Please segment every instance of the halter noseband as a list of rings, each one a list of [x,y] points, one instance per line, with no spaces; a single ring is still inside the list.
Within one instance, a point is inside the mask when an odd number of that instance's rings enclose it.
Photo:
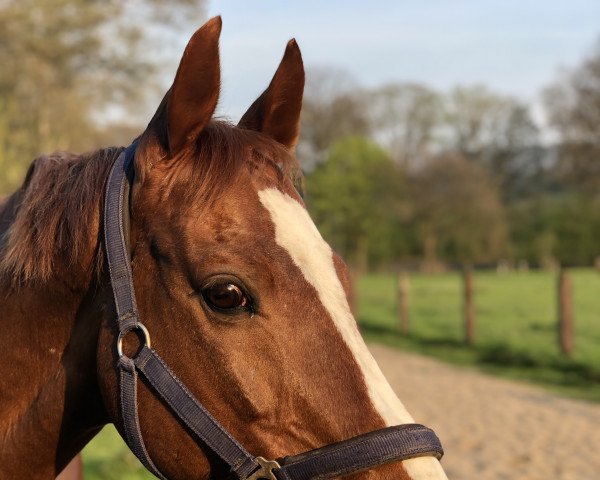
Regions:
[[[217,455],[230,469],[228,477],[237,480],[300,480],[325,479],[346,475],[389,463],[424,456],[442,457],[443,451],[439,440],[432,430],[420,424],[407,424],[385,428],[277,461],[272,461],[251,455],[203,406],[174,374],[150,344],[150,334],[140,321],[135,298],[129,251],[129,192],[133,160],[137,144],[133,142],[116,160],[111,170],[106,188],[104,212],[104,235],[111,283],[115,302],[119,332],[117,342],[118,366],[121,411],[126,443],[147,469],[160,479],[167,480],[154,464],[145,447],[139,423],[137,399],[137,374],[141,373],[154,391],[170,408],[173,414],[195,438]],[[125,334],[138,329],[143,335],[143,345],[133,359],[123,353],[122,344]]]

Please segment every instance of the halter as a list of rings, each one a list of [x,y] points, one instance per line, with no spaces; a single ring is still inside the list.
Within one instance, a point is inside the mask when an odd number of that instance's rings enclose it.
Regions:
[[[121,412],[126,441],[129,447],[145,467],[161,480],[168,480],[154,465],[145,446],[139,423],[137,395],[137,380],[138,372],[146,379],[156,395],[169,406],[172,413],[196,440],[214,452],[230,469],[227,478],[238,480],[301,480],[326,479],[354,473],[389,463],[424,456],[442,457],[443,451],[438,438],[432,430],[420,424],[405,424],[381,429],[297,455],[285,457],[276,461],[253,456],[214,418],[175,375],[151,346],[150,334],[140,320],[135,298],[129,250],[129,191],[133,176],[133,161],[137,144],[136,141],[120,154],[112,167],[106,187],[104,214],[104,234],[110,277],[116,308],[119,333],[116,347],[119,358],[118,367]],[[124,336],[135,330],[142,334],[144,344],[132,359],[124,354],[122,346]]]

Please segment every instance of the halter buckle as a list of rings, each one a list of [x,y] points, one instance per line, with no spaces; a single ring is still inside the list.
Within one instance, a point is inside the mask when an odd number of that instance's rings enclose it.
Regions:
[[[255,459],[260,466],[260,468],[248,477],[246,480],[277,480],[277,479],[272,471],[281,468],[278,462],[266,460],[265,458],[259,456]]]
[[[144,343],[146,347],[151,348],[151,341],[149,332],[145,326],[140,322],[139,322],[125,330],[120,332],[117,339],[117,352],[119,357],[124,357],[123,346],[123,340],[126,335],[133,330],[137,330],[141,331],[144,337]]]

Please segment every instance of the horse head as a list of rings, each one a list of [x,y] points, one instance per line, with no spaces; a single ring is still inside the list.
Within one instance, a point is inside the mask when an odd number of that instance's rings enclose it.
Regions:
[[[219,96],[220,76],[218,43],[221,26],[220,18],[214,18],[194,34],[185,51],[172,86],[140,139],[134,162],[135,178],[132,189],[131,222],[132,266],[141,318],[152,335],[153,345],[212,414],[251,452],[275,459],[391,425],[413,422],[385,379],[361,338],[349,306],[349,277],[345,265],[322,238],[308,214],[297,188],[297,165],[293,152],[298,139],[304,80],[301,52],[292,39],[270,84],[235,126],[212,120]],[[147,449],[159,468],[171,478],[191,478],[215,468],[218,461],[195,444],[157,398],[145,388],[139,395],[141,430],[147,433]],[[108,320],[98,347],[104,396],[115,423],[119,426],[114,369],[114,329]],[[362,478],[445,478],[438,462],[431,458],[418,458],[364,473]]]
[[[296,41],[290,41],[273,79],[236,126],[213,119],[220,89],[219,40],[221,21],[215,17],[196,32],[187,45],[173,83],[138,142],[133,162],[127,235],[139,314],[151,337],[152,345],[193,395],[251,454],[276,459],[391,426],[413,421],[388,384],[361,337],[348,302],[350,285],[347,267],[323,239],[308,214],[299,191],[299,168],[293,152],[298,139],[304,77],[302,58]],[[23,189],[10,199],[0,219],[9,226],[0,264],[4,278],[20,279],[20,291],[4,282],[1,289],[15,300],[4,305],[5,316],[16,319],[5,325],[3,373],[14,380],[0,386],[0,405],[7,414],[2,424],[1,472],[14,479],[31,447],[39,452],[27,478],[49,478],[43,472],[58,472],[104,423],[113,422],[125,436],[119,401],[117,338],[114,303],[102,247],[100,190],[106,181],[107,157],[116,157],[112,151],[86,159],[39,159],[31,169]],[[223,478],[223,465],[210,449],[197,443],[146,383],[140,381],[137,396],[140,430],[153,463],[167,478]],[[437,459],[423,456],[365,471],[352,478],[421,480],[446,478]],[[125,337],[124,352],[133,357],[141,340],[133,333]],[[41,325],[26,326],[32,314]],[[31,372],[29,376],[18,376],[18,366]]]

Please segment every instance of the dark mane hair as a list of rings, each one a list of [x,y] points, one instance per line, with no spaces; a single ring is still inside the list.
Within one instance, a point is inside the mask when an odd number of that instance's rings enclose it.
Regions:
[[[103,261],[100,232],[104,187],[110,167],[123,149],[113,147],[81,155],[60,152],[39,157],[32,162],[22,187],[16,192],[15,213],[12,223],[0,241],[0,275],[10,278],[12,282],[46,281],[68,269],[89,276]],[[195,152],[187,152],[193,161],[184,161],[176,176],[185,178],[190,187],[184,201],[190,201],[199,190],[210,196],[224,190],[244,165],[253,170],[266,165],[274,166],[281,178],[290,178],[296,186],[302,181],[296,158],[283,146],[257,132],[233,127],[227,122],[213,121],[201,133],[195,145]]]

